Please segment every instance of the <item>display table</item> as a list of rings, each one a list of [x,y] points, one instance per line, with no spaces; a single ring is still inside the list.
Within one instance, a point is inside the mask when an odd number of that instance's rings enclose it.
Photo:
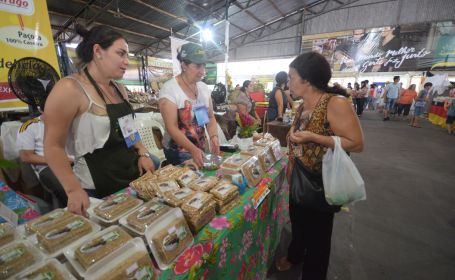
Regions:
[[[431,123],[439,126],[443,128],[446,128],[446,123],[445,123],[447,116],[447,112],[444,108],[444,102],[438,101],[433,101],[430,107],[428,118]],[[455,122],[452,127],[455,128]]]
[[[280,241],[281,231],[284,225],[289,221],[288,202],[289,187],[286,181],[285,171],[287,164],[287,159],[283,159],[272,167],[261,182],[269,185],[271,192],[257,209],[252,206],[251,199],[255,189],[247,189],[241,198],[240,205],[224,215],[218,215],[195,236],[195,242],[193,246],[185,251],[177,260],[172,268],[160,272],[159,279],[265,279],[268,268],[272,265],[275,251]],[[215,175],[215,172],[211,172],[207,175]]]
[[[278,121],[272,121],[267,123],[267,132],[269,133],[280,141],[280,145],[283,147],[287,147],[287,140],[286,138],[291,126],[290,124],[286,124],[282,122]]]

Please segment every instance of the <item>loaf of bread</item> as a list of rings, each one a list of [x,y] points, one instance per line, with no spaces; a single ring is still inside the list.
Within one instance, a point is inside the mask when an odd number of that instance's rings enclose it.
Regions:
[[[91,239],[84,243],[76,249],[74,253],[77,260],[81,265],[84,269],[88,269],[92,265],[100,260],[112,252],[120,247],[133,237],[131,236],[119,227],[116,227],[111,230],[105,233],[101,236]]]
[[[28,267],[37,261],[36,257],[32,254],[26,245],[22,243],[17,244],[12,246],[7,246],[0,250],[0,279],[6,279],[10,277],[24,269]]]
[[[117,280],[134,279],[153,280],[157,279],[153,266],[152,262],[147,252],[142,252],[143,251],[134,254],[123,261],[119,263],[116,263],[113,269],[104,275],[103,275],[95,280]]]
[[[179,207],[195,193],[193,189],[187,188],[181,188],[183,189],[179,189],[165,193],[164,196],[164,200],[170,205],[174,207]]]
[[[75,215],[63,209],[56,209],[52,211],[25,224],[25,229],[28,234],[32,234],[38,231],[43,228],[45,229],[46,228],[53,225],[54,224],[58,223],[75,216]]]
[[[162,263],[168,265],[190,245],[192,241],[192,235],[184,218],[180,218],[175,220],[170,223],[164,228],[159,231],[152,237],[152,241],[155,247],[158,257]]]
[[[128,215],[127,220],[128,225],[130,226],[138,232],[144,234],[146,228],[171,209],[169,206],[153,201],[149,201],[143,205],[136,211]]]
[[[63,222],[47,228],[37,233],[37,239],[40,246],[46,251],[51,254],[64,247],[70,244],[84,236],[92,232],[92,225],[85,219],[81,217],[77,216],[73,216],[72,218],[68,219]]]
[[[204,192],[208,191],[214,187],[218,182],[218,178],[216,177],[202,177],[192,182],[189,186],[192,189],[196,191],[204,191]]]
[[[99,217],[107,221],[113,221],[124,215],[127,212],[141,203],[139,199],[133,197],[126,194],[119,194],[112,197],[101,203],[101,204],[94,208],[94,213]]]

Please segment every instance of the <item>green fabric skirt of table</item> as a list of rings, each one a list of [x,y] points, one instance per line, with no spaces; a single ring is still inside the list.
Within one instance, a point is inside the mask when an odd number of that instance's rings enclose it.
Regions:
[[[287,164],[287,159],[282,159],[273,166],[266,174],[261,183],[267,184],[271,191],[256,210],[253,206],[251,200],[255,189],[249,187],[242,196],[239,205],[225,215],[218,215],[196,235],[194,245],[186,250],[183,254],[179,256],[172,267],[163,271],[157,271],[160,279],[265,279],[268,269],[272,264],[275,252],[280,240],[282,227],[289,221],[288,199],[289,189],[286,179],[285,171]],[[206,175],[216,176],[215,170]]]

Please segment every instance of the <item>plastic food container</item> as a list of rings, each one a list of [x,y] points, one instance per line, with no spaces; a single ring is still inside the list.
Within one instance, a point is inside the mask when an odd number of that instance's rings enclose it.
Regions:
[[[178,208],[174,208],[148,228],[145,233],[145,236],[154,257],[160,269],[163,270],[167,269],[180,254],[187,248],[193,244],[193,237],[181,210]]]
[[[203,159],[203,168],[207,170],[215,170],[219,168],[221,164],[222,161],[222,157],[214,154],[205,154],[205,155]]]
[[[165,202],[173,207],[178,207],[187,200],[195,193],[193,189],[187,188],[184,188],[180,189],[168,192],[164,195],[164,198]]]
[[[20,239],[19,235],[16,230],[11,224],[7,223],[3,223],[1,224],[0,225],[0,247],[1,247],[10,243],[18,239]]]
[[[166,165],[165,167],[158,169],[156,173],[159,177],[159,178],[164,179],[168,178],[174,173],[179,171],[180,169],[179,167],[173,166],[171,163],[170,165]]]
[[[221,165],[220,167],[222,168],[231,169],[238,169],[251,157],[250,155],[238,154],[234,154],[226,159]]]
[[[269,170],[274,164],[275,163],[275,159],[269,146],[264,147],[260,146],[250,145],[247,149],[241,152],[243,154],[253,156],[257,156],[261,165],[262,169],[265,171]]]
[[[1,248],[0,249],[0,279],[6,279],[20,272],[41,260],[44,256],[28,242],[24,240],[15,241]]]
[[[246,177],[248,184],[249,187],[255,187],[261,180],[263,178],[264,172],[260,165],[256,156],[252,156],[244,165],[242,165],[241,169],[244,176]]]
[[[188,187],[190,184],[190,183],[199,178],[198,174],[194,171],[187,167],[185,167],[178,175],[176,179],[180,186],[184,187]]]
[[[147,201],[154,197],[155,196],[155,192],[153,188],[153,182],[157,180],[158,176],[149,172],[147,172],[147,173],[139,178],[131,182],[130,185],[138,194],[138,196]]]
[[[129,241],[124,245],[88,269],[86,275],[86,279],[95,280],[114,280],[135,279],[148,280],[157,279],[152,262],[142,239],[138,237]]]
[[[164,194],[170,191],[176,190],[181,188],[180,187],[179,185],[175,180],[171,180],[165,179],[167,180],[162,180],[155,183],[154,185],[154,189],[156,194],[161,197],[164,197]]]
[[[93,222],[81,216],[76,216],[55,225],[42,230],[36,234],[28,237],[28,240],[39,249],[46,257],[53,258],[62,255],[66,248],[83,237],[99,231],[101,227]]]
[[[276,140],[271,143],[270,147],[275,160],[275,162],[277,162],[282,159],[284,155],[283,154],[279,140]]]
[[[92,215],[97,219],[104,225],[108,226],[114,224],[123,216],[133,211],[138,207],[143,204],[143,201],[127,194],[122,193],[111,197],[98,205],[96,207],[90,208],[87,211],[91,217]]]
[[[67,269],[67,268],[55,259],[48,259],[38,263],[27,269],[16,276],[16,279],[32,280],[41,279],[46,280],[44,279],[73,280],[77,280]],[[52,278],[50,277],[52,274]]]
[[[146,228],[155,222],[159,218],[165,214],[172,209],[172,208],[164,204],[154,200],[155,201],[150,201],[144,204],[135,211],[131,213],[127,216],[122,217],[119,222],[120,224],[133,232],[138,235],[144,235]]]
[[[41,229],[43,228],[47,228],[47,227],[65,220],[75,216],[74,214],[69,212],[66,210],[60,208],[52,211],[42,216],[37,218],[30,221],[24,225],[25,233],[26,234],[31,234],[35,233]]]
[[[84,237],[67,248],[64,252],[65,257],[76,271],[80,277],[86,277],[86,270],[122,246],[128,241],[133,239],[128,233],[117,225],[113,225],[97,233]]]
[[[218,182],[218,178],[216,177],[202,177],[192,182],[189,186],[192,189],[196,191],[208,191],[215,186]]]
[[[196,192],[189,200],[182,204],[181,208],[188,222],[191,229],[195,234],[204,226],[212,220],[215,216],[215,202],[212,195],[204,192]]]

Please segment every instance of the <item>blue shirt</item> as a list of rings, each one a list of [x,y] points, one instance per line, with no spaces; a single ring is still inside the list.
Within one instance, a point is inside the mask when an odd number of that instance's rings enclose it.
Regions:
[[[400,84],[397,83],[397,84],[392,83],[388,85],[387,90],[387,98],[395,99],[398,98],[399,91],[401,87]]]
[[[428,95],[428,91],[426,89],[422,89],[417,97],[415,104],[416,107],[424,107],[426,103],[426,98]]]
[[[455,116],[455,99],[453,99],[451,100],[451,104],[450,106],[447,114],[449,115],[447,116]]]

